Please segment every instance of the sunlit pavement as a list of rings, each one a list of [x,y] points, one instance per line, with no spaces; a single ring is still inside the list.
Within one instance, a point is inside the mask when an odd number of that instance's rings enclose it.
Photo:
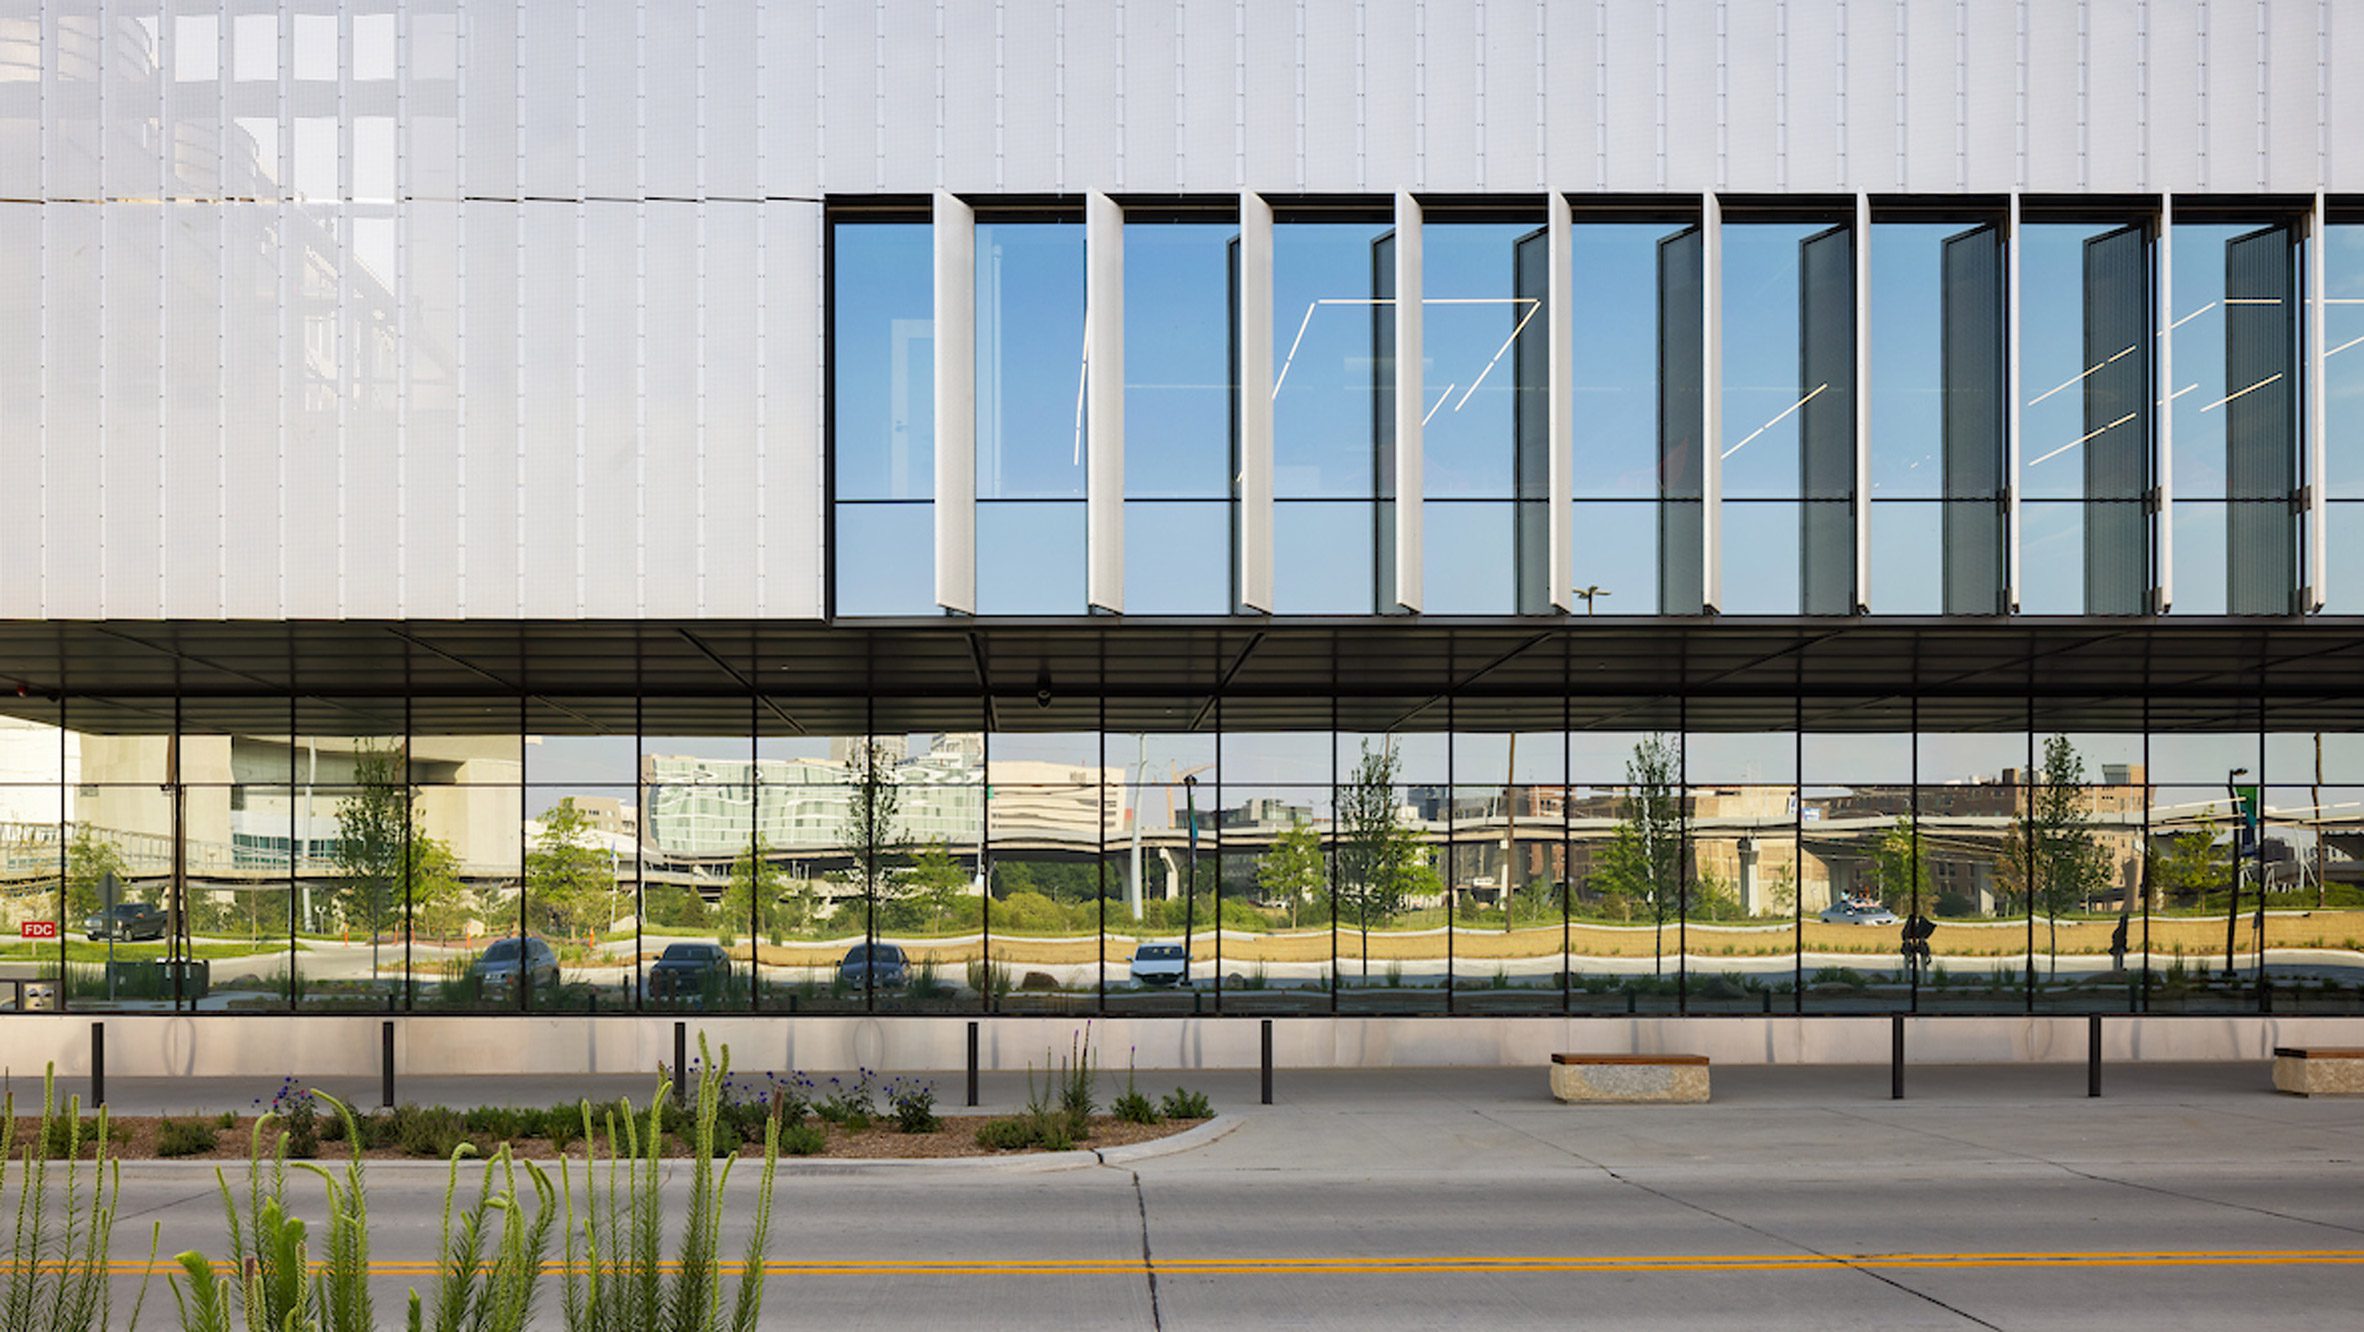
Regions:
[[[1258,1106],[1255,1073],[1140,1074],[1145,1090],[1187,1082],[1240,1124],[1203,1147],[1125,1164],[1040,1171],[1001,1164],[879,1169],[806,1163],[782,1173],[767,1324],[896,1328],[955,1318],[966,1327],[1840,1326],[2312,1327],[2349,1323],[2364,1279],[2364,1101],[2276,1096],[2261,1064],[2115,1066],[2100,1099],[2087,1099],[2082,1066],[1916,1067],[1893,1102],[1886,1067],[1720,1069],[1709,1106],[1569,1108],[1546,1098],[1542,1069],[1279,1073],[1274,1107]],[[407,1286],[428,1284],[445,1171],[435,1163],[371,1165],[372,1240],[388,1317]],[[144,1255],[147,1226],[163,1223],[163,1251],[220,1246],[220,1206],[208,1165],[127,1165],[118,1260]],[[569,1095],[646,1089],[649,1079],[445,1079],[406,1082],[402,1099],[548,1104]],[[115,1080],[110,1095],[122,1109],[241,1107],[261,1089],[207,1081]],[[1013,1109],[1027,1094],[1023,1077],[986,1076],[984,1109]],[[752,1176],[740,1176],[729,1234],[739,1234]],[[958,1073],[937,1078],[948,1103],[962,1098]],[[318,1183],[294,1186],[316,1212]],[[338,1088],[374,1102],[373,1083]]]

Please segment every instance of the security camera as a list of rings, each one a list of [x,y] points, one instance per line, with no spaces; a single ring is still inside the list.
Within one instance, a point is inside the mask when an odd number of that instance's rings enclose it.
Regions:
[[[1053,699],[1051,678],[1046,668],[1037,674],[1035,699],[1039,708],[1047,709],[1051,706]]]

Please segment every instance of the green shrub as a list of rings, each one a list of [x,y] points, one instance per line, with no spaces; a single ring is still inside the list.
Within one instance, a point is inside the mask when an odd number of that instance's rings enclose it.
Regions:
[[[217,1147],[219,1130],[211,1120],[181,1120],[165,1117],[159,1123],[156,1150],[160,1157],[175,1158],[203,1154],[213,1151]]]
[[[1027,1149],[1035,1145],[1038,1139],[1035,1123],[1031,1118],[1023,1117],[990,1120],[976,1130],[976,1140],[980,1146],[997,1151],[1014,1151]]]
[[[294,1159],[312,1159],[318,1157],[321,1138],[321,1126],[312,1095],[305,1093],[286,1099],[279,1113],[283,1123],[286,1155]]]
[[[1157,1103],[1128,1085],[1128,1089],[1113,1102],[1111,1109],[1116,1118],[1125,1122],[1145,1125],[1159,1123],[1163,1117]]]
[[[578,1103],[553,1106],[542,1115],[542,1131],[555,1149],[562,1152],[583,1137],[584,1104]]]
[[[1204,1094],[1178,1087],[1165,1097],[1162,1109],[1165,1117],[1174,1119],[1193,1120],[1212,1118],[1213,1113],[1210,1102]]]
[[[778,1134],[779,1150],[785,1154],[801,1157],[819,1154],[826,1150],[828,1138],[824,1129],[801,1120],[784,1124]]]
[[[465,1112],[463,1119],[466,1130],[472,1137],[489,1142],[517,1141],[544,1136],[544,1113],[538,1110],[490,1106],[480,1106]]]
[[[44,1112],[39,1128],[42,1154],[47,1160],[73,1159],[80,1156],[98,1140],[104,1117],[78,1116],[69,1107],[65,1113],[55,1114]],[[78,1096],[72,1104],[78,1106]]]
[[[463,1119],[459,1112],[443,1106],[410,1106],[403,1117],[396,1146],[406,1154],[415,1157],[441,1159],[449,1158],[462,1143],[467,1141]]]
[[[861,1068],[854,1082],[848,1084],[834,1077],[829,1080],[829,1091],[814,1108],[814,1113],[824,1120],[837,1125],[848,1133],[866,1132],[877,1113],[871,1070]]]
[[[917,1080],[907,1081],[899,1079],[889,1082],[884,1090],[890,1111],[899,1131],[906,1134],[924,1134],[938,1132],[942,1126],[940,1117],[935,1113],[935,1095],[932,1084]]]

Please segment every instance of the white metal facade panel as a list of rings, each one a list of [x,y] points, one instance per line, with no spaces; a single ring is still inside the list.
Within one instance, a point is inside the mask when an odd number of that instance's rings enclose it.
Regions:
[[[1705,611],[1712,614],[1720,609],[1721,569],[1720,559],[1722,426],[1722,211],[1714,194],[1702,195],[1702,298],[1705,309],[1702,324],[1702,426],[1700,446],[1703,454],[1701,477],[1702,599]]]
[[[933,208],[934,359],[933,376],[935,420],[933,497],[936,601],[945,609],[972,614],[975,607],[975,364],[974,209],[948,192],[937,193]]]
[[[1416,189],[1450,193],[1473,192],[1489,187],[1483,178],[1479,131],[1481,116],[1493,109],[1485,97],[1486,85],[1475,27],[1485,13],[1483,0],[1469,0],[1461,4],[1421,3],[1410,6],[1414,23],[1408,75],[1414,102],[1414,169],[1409,183]]]
[[[937,178],[935,73],[940,50],[933,38],[936,6],[934,0],[893,0],[877,5],[870,17],[878,35],[874,40],[876,51],[869,62],[877,78],[875,121],[880,188],[921,193],[933,187]],[[857,126],[869,117],[856,117],[851,122]]]
[[[1395,487],[1394,491],[1395,603],[1404,610],[1417,611],[1422,607],[1424,475],[1422,440],[1425,393],[1423,341],[1423,282],[1422,207],[1409,191],[1396,194],[1394,213]]]
[[[41,569],[43,444],[43,383],[44,337],[42,263],[45,252],[41,233],[46,209],[34,203],[0,203],[0,296],[15,314],[0,327],[0,465],[13,482],[0,488],[0,615],[16,618],[39,618],[44,582]],[[12,117],[4,132],[19,135],[29,121]],[[16,157],[0,158],[15,170]]]
[[[2028,178],[2022,188],[2078,191],[2087,188],[2084,173],[2085,109],[2081,61],[2080,14],[2084,0],[2025,5],[2026,22],[2027,144]]]
[[[1595,15],[1600,35],[1595,42],[1605,93],[1598,106],[1582,109],[1580,117],[1593,117],[1606,127],[1601,136],[1604,156],[1600,189],[1641,192],[1671,189],[1664,159],[1665,138],[1662,117],[1667,101],[1668,69],[1660,55],[1666,18],[1666,0],[1647,5],[1597,0],[1602,10]]]
[[[1727,159],[1720,117],[1723,113],[1718,64],[1720,0],[1664,0],[1666,65],[1662,75],[1664,93],[1656,129],[1657,147],[1667,179],[1698,181],[1696,188],[1723,188]],[[1660,189],[1660,183],[1629,188]]]
[[[1588,0],[1584,3],[1546,3],[1543,7],[1545,32],[1543,81],[1545,126],[1543,176],[1548,187],[1574,191],[1597,187],[1602,126],[1597,114],[1601,90],[1597,58],[1601,0]]]
[[[1000,140],[995,150],[1002,165],[996,189],[1020,193],[1053,193],[1081,187],[1085,182],[1064,180],[1060,89],[1059,5],[996,0],[1002,37],[993,49],[1000,66]]]
[[[1293,193],[1304,188],[1297,149],[1300,122],[1297,86],[1296,5],[1251,0],[1241,6],[1238,20],[1243,34],[1240,55],[1244,64],[1237,101],[1245,117],[1239,134],[1239,151],[1244,161],[1244,177],[1232,183],[1271,193]]]
[[[2200,178],[2201,156],[2189,151],[2178,151],[2179,145],[2196,142],[2195,131],[2202,116],[2204,72],[2199,68],[2198,7],[2191,4],[2150,4],[2146,10],[2149,56],[2145,97],[2146,121],[2142,149],[2145,190],[2188,191],[2203,189]]]
[[[1480,159],[1484,167],[1483,187],[1500,192],[1542,187],[1544,156],[1540,137],[1543,112],[1539,96],[1546,5],[1534,0],[1487,0],[1483,10],[1483,122],[1478,126]]]
[[[1120,154],[1124,115],[1129,108],[1120,95],[1121,55],[1117,28],[1126,15],[1126,0],[1104,0],[1096,4],[1068,4],[1060,9],[1061,31],[1057,46],[1059,61],[1055,91],[1060,140],[1059,181],[1089,182],[1079,188],[1127,188]]]
[[[1839,139],[1844,158],[1839,184],[1844,188],[1885,192],[1903,189],[1900,167],[1902,135],[1908,131],[1899,97],[1898,46],[1907,29],[1899,29],[1900,5],[1894,0],[1843,0],[1837,10],[1845,26],[1843,91],[1845,96]]]
[[[2156,489],[2152,504],[2155,558],[2153,610],[2163,614],[2173,607],[2174,541],[2172,407],[2153,410]],[[2154,312],[2156,385],[2174,385],[2176,381],[2172,366],[2173,338],[2168,335],[2177,309],[2172,291],[2174,222],[2171,199],[2162,199],[2157,224],[2155,255],[2156,308]]]
[[[823,613],[823,362],[813,354],[824,324],[820,258],[822,235],[821,210],[810,202],[780,201],[765,207],[761,270],[764,295],[760,341],[763,370],[763,423],[757,438],[757,615],[793,618],[817,617]]]
[[[1122,612],[1124,583],[1124,477],[1125,431],[1123,210],[1106,194],[1094,193],[1086,201],[1086,373],[1088,393],[1086,430],[1087,602],[1093,609]]]
[[[750,199],[763,193],[758,163],[759,25],[757,11],[751,7],[706,0],[701,9],[703,28],[700,61],[704,91],[699,115],[702,150],[701,190],[709,198]]]
[[[1364,161],[1361,93],[1368,73],[1361,62],[1363,6],[1334,3],[1301,6],[1303,64],[1296,76],[1303,88],[1304,139],[1302,188],[1314,192],[1349,192],[1363,189]],[[1283,184],[1296,185],[1293,165],[1291,180],[1264,182],[1265,188],[1279,192]]]
[[[639,413],[644,423],[644,481],[636,488],[642,507],[642,600],[648,615],[677,618],[699,614],[699,576],[707,554],[702,516],[707,440],[705,370],[711,347],[702,313],[716,294],[701,281],[701,256],[707,242],[702,208],[695,203],[668,201],[646,205],[645,289],[641,313],[646,331]],[[749,251],[738,273],[751,272],[753,255]]]
[[[2017,110],[2020,68],[2018,54],[2019,7],[2015,4],[1962,4],[1965,33],[1964,107],[1967,166],[1970,178],[1983,181],[2016,181],[2020,138]]]
[[[1000,6],[996,4],[947,4],[944,8],[943,85],[946,110],[943,114],[944,154],[942,180],[933,187],[981,193],[991,193],[1002,188],[1000,149],[1006,135],[1000,122],[1002,104],[995,93],[1002,80],[998,64]],[[928,90],[932,101],[936,91],[932,78]],[[948,107],[961,107],[961,114],[951,114]]]
[[[1175,33],[1182,7],[1174,0],[1129,0],[1122,6],[1121,75],[1115,87],[1121,102],[1121,141],[1119,149],[1123,189],[1139,191],[1180,191],[1185,187],[1177,166],[1177,149],[1184,122],[1176,106],[1180,51]]]
[[[2088,3],[2086,7],[2086,66],[2084,72],[2086,132],[2086,188],[2102,191],[2134,191],[2142,188],[2139,170],[2144,139],[2139,110],[2142,68],[2138,60],[2136,9],[2128,4]]]
[[[1760,53],[1760,59],[1725,60],[1720,72],[1723,174],[1723,188],[1738,192],[1773,192],[1781,187],[1781,103],[1778,93],[1785,71],[1786,48],[1779,43],[1783,6],[1768,4],[1719,5],[1717,18],[1724,26],[1723,51]]]
[[[1237,164],[1244,131],[1237,108],[1244,91],[1243,46],[1244,0],[1176,0],[1180,26],[1176,57],[1180,90],[1174,110],[1177,126],[1179,188],[1219,193],[1237,189],[1244,183]]]
[[[639,0],[647,6],[646,35],[641,56],[642,139],[644,188],[650,196],[679,199],[698,194],[702,152],[698,125],[701,109],[702,6],[694,0],[678,0],[675,5]]]
[[[1955,3],[1910,5],[1904,35],[1905,63],[1894,75],[1903,80],[1904,189],[1912,192],[1945,193],[1964,188],[1961,153],[1966,144],[1959,134],[1959,80],[1967,73],[1958,53],[1957,30],[1961,15]]]
[[[1272,608],[1274,492],[1273,461],[1273,213],[1269,203],[1251,192],[1243,192],[1240,199],[1239,362],[1240,512],[1238,526],[1239,600],[1245,609],[1269,613]]]
[[[1548,395],[1547,568],[1549,604],[1563,613],[1573,609],[1573,518],[1574,356],[1572,215],[1566,197],[1555,194],[1547,204],[1547,322]]]
[[[2314,196],[2308,227],[2308,247],[2304,264],[2307,286],[2304,344],[2307,356],[2305,391],[2305,427],[2306,565],[2302,577],[2305,592],[2303,609],[2309,613],[2321,610],[2327,602],[2328,548],[2327,526],[2328,388],[2325,374],[2327,305],[2326,300],[2327,217],[2325,196],[2319,192]]]
[[[1777,188],[1798,191],[1835,191],[1849,187],[1840,174],[1840,12],[1836,7],[1783,4],[1785,60],[1781,70],[1780,167]]]
[[[98,205],[52,203],[44,206],[43,264],[46,268],[40,314],[43,329],[41,490],[43,614],[58,618],[92,618],[102,613],[100,561],[111,530],[101,524],[100,462],[106,442],[100,415],[100,234]]]
[[[702,334],[699,429],[691,443],[696,452],[697,479],[691,494],[699,525],[697,614],[738,618],[760,613],[754,574],[759,517],[757,460],[767,408],[764,379],[766,318],[784,320],[791,329],[806,326],[795,309],[767,305],[766,293],[748,277],[759,273],[764,216],[760,208],[710,204],[706,210],[702,248]],[[819,452],[808,405],[806,433],[785,436],[786,453],[796,457],[795,440],[802,437],[815,458]],[[775,207],[813,213],[811,205],[782,204]],[[791,361],[810,383],[814,368]],[[808,290],[803,308],[811,311],[814,301]],[[813,475],[818,463],[802,465]]]
[[[522,614],[522,568],[520,559],[523,416],[522,248],[521,209],[507,203],[473,202],[464,205],[462,332],[467,354],[459,369],[463,409],[459,443],[462,453],[457,505],[461,530],[456,597],[462,616],[495,618]]]
[[[464,482],[460,411],[463,391],[458,372],[463,364],[462,205],[448,199],[411,204],[404,212],[403,266],[408,296],[400,323],[400,551],[398,601],[403,616],[452,619],[460,614],[458,594],[459,555],[464,539],[459,508]]]
[[[573,556],[577,613],[602,619],[643,614],[639,564],[646,532],[640,505],[645,491],[644,434],[639,412],[643,376],[650,359],[641,311],[642,205],[597,200],[586,205],[580,262],[582,306],[578,368],[578,426],[574,491],[578,501],[570,544],[554,550],[529,549],[528,559],[557,563]],[[668,330],[669,347],[682,346],[686,331]]]
[[[879,136],[881,88],[879,74],[879,29],[875,5],[864,0],[818,0],[814,7],[818,33],[811,57],[821,65],[814,82],[820,94],[812,119],[821,157],[820,182],[831,191],[868,192],[886,188],[880,172]]]

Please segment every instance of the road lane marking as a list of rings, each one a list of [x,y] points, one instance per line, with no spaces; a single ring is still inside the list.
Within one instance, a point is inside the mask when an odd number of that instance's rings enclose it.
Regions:
[[[1460,1256],[1339,1256],[1158,1258],[1154,1260],[1071,1258],[998,1258],[928,1260],[786,1259],[766,1261],[767,1273],[780,1277],[1076,1276],[1211,1275],[1316,1276],[1439,1273],[1521,1275],[1602,1273],[1607,1274],[1936,1269],[2051,1269],[2364,1265],[2364,1249],[2312,1250],[2165,1250],[1941,1253]],[[371,1275],[431,1277],[442,1269],[433,1259],[385,1259],[370,1263]],[[115,1275],[138,1275],[146,1263],[119,1259],[109,1264]],[[544,1269],[554,1276],[568,1270],[564,1260],[552,1260]],[[737,1260],[716,1264],[727,1276],[741,1269]]]

